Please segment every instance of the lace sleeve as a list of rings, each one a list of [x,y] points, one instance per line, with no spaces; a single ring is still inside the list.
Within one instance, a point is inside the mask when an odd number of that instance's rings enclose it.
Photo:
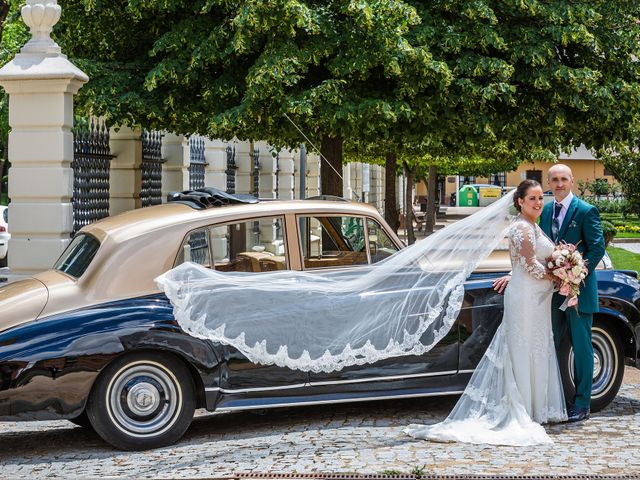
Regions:
[[[537,260],[535,253],[536,246],[535,227],[524,222],[518,221],[512,226],[510,237],[510,246],[512,263],[521,265],[529,274],[535,278],[540,279],[544,278],[546,274],[545,266]]]

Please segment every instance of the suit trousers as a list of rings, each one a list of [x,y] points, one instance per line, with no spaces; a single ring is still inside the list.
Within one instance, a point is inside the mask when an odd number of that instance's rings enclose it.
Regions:
[[[574,380],[576,391],[573,403],[576,407],[586,408],[590,406],[594,364],[591,331],[593,319],[593,313],[577,312],[575,308],[569,306],[564,312],[559,309],[566,297],[555,293],[552,300],[552,325],[555,345],[558,350],[565,334],[569,333],[574,355]]]

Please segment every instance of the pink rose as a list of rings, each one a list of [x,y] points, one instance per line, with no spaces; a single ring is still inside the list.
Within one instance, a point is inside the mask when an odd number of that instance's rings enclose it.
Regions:
[[[563,279],[567,278],[567,271],[563,269],[558,269],[553,271],[553,274],[559,278],[565,280]]]
[[[563,283],[559,291],[560,294],[564,296],[568,296],[570,292],[570,284],[568,283]]]

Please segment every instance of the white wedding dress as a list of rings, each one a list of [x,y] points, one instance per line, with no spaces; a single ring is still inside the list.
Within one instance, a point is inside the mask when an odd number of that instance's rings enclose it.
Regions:
[[[554,344],[551,323],[552,282],[544,278],[546,260],[551,254],[555,246],[537,226],[518,215],[508,232],[512,269],[512,277],[505,291],[503,320],[464,392],[447,419],[434,425],[411,425],[404,431],[414,437],[437,441],[456,441],[469,443],[523,446],[553,442],[540,424],[565,421],[567,417],[562,386]]]

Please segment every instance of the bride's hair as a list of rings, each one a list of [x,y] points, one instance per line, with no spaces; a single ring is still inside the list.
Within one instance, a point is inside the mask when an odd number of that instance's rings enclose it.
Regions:
[[[541,187],[541,184],[537,181],[533,179],[526,179],[520,183],[516,189],[513,199],[513,202],[516,209],[519,213],[521,211],[521,207],[519,203],[519,199],[523,199],[526,195],[528,190],[533,187]]]

